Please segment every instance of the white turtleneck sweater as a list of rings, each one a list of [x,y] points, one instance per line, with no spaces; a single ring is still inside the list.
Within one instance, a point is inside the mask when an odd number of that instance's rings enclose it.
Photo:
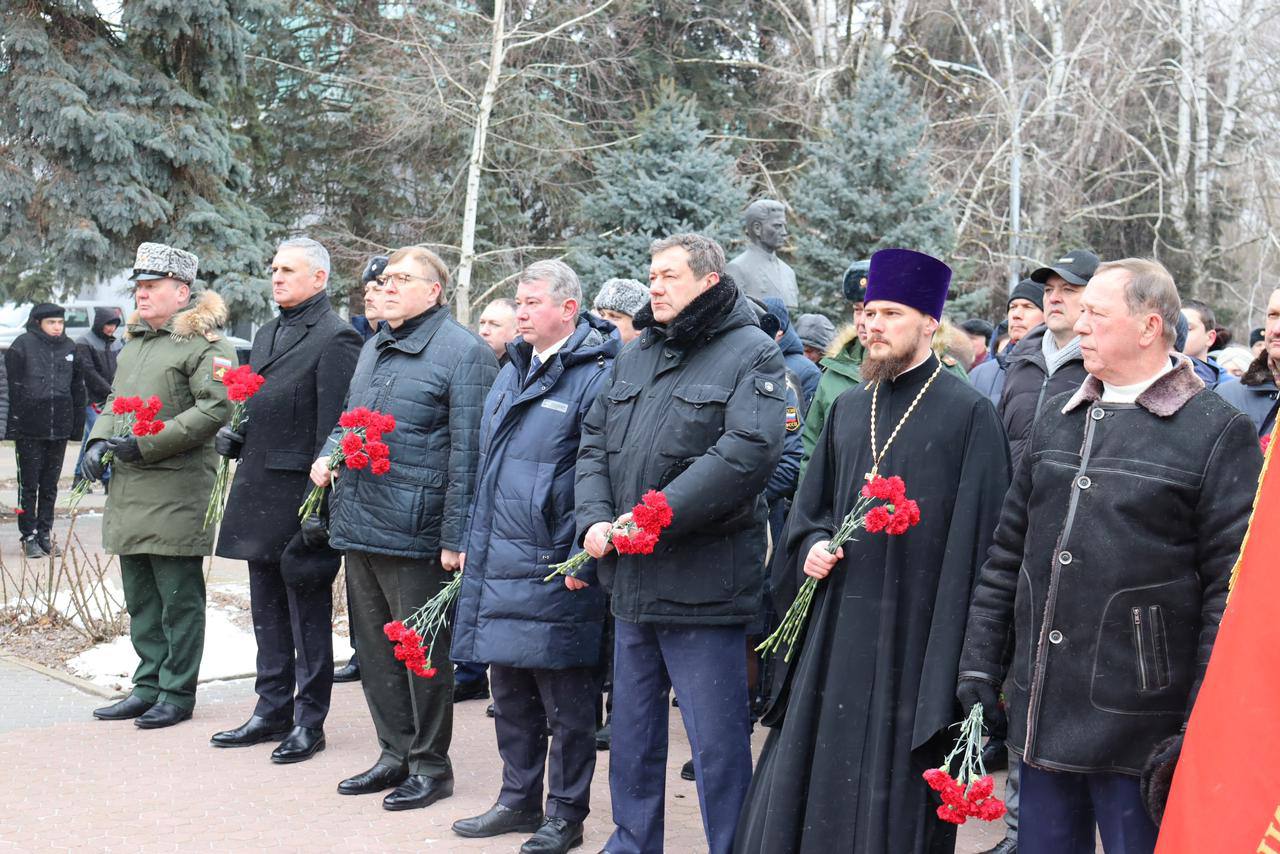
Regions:
[[[1104,391],[1101,399],[1103,403],[1110,403],[1131,404],[1135,403],[1138,397],[1160,378],[1171,371],[1175,366],[1173,359],[1168,359],[1157,373],[1144,381],[1127,385],[1113,385],[1103,382]]]

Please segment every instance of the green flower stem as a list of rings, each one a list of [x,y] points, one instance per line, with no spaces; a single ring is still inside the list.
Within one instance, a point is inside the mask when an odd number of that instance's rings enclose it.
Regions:
[[[784,662],[790,662],[801,633],[807,623],[807,619],[819,580],[809,575],[801,585],[794,600],[775,631],[756,647],[756,651],[764,655],[775,654],[784,643],[787,648],[784,658]],[[845,543],[856,539],[853,535],[864,526],[867,511],[873,499],[860,495],[852,510],[846,515],[826,546],[828,554],[835,554]]]

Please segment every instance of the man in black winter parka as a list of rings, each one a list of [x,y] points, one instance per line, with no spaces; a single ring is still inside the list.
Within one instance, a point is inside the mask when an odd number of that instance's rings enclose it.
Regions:
[[[1164,762],[1169,740],[1180,738],[1205,670],[1226,602],[1229,580],[1248,522],[1262,458],[1249,419],[1206,388],[1187,357],[1171,352],[1179,311],[1179,296],[1167,271],[1155,261],[1128,259],[1101,265],[1083,293],[1083,313],[1076,325],[1088,377],[1079,389],[1054,397],[1040,414],[1004,502],[993,543],[973,596],[959,668],[957,693],[966,713],[977,703],[993,714],[1002,683],[1010,706],[1008,747],[1021,758],[1019,848],[1055,854],[1093,852],[1096,833],[1107,851],[1150,852],[1157,834],[1138,783],[1144,768]],[[1004,683],[1010,629],[1013,660]]]
[[[81,363],[76,356],[76,344],[64,334],[65,314],[62,307],[48,303],[39,303],[31,309],[25,331],[16,338],[5,354],[8,379],[9,406],[6,436],[15,442],[21,486],[18,521],[24,557],[35,559],[56,553],[51,537],[58,482],[68,440],[82,436],[86,396]]]
[[[726,274],[723,248],[702,235],[678,233],[651,246],[650,303],[633,318],[642,335],[617,356],[611,384],[600,394],[584,421],[575,492],[578,535],[587,551],[599,560],[598,575],[610,593],[616,629],[610,783],[615,831],[606,848],[613,854],[662,851],[668,693],[674,686],[690,739],[705,832],[711,854],[728,852],[751,776],[750,729],[746,673],[746,626],[759,612],[766,538],[764,488],[782,453],[785,417],[784,361],[775,341],[760,328],[756,313]],[[650,488],[664,491],[675,517],[651,555],[615,555],[606,538],[610,529]]]
[[[239,433],[224,425],[214,439],[217,452],[238,461],[216,549],[218,556],[248,561],[253,624],[257,643],[256,689],[258,701],[251,718],[240,727],[215,734],[210,741],[217,747],[239,747],[284,739],[270,756],[276,764],[303,761],[325,747],[323,725],[329,708],[333,671],[332,632],[332,585],[342,555],[328,546],[325,536],[300,529],[298,510],[310,488],[309,469],[337,422],[362,343],[360,334],[333,311],[327,290],[330,262],[328,251],[314,239],[296,238],[281,243],[271,263],[272,295],[280,314],[257,331],[248,364],[265,379],[261,389],[247,403],[247,420]]]
[[[76,341],[77,356],[81,362],[86,392],[86,398],[84,439],[77,462],[74,479],[80,481],[79,469],[88,443],[88,436],[110,393],[117,366],[117,354],[124,344],[115,336],[121,322],[120,310],[110,307],[95,307],[92,327]],[[109,483],[109,474],[104,471],[103,484]]]
[[[467,520],[474,493],[483,402],[498,370],[493,352],[476,334],[454,321],[442,299],[450,276],[444,262],[427,248],[405,247],[392,254],[379,280],[383,324],[361,351],[343,409],[364,406],[394,416],[396,427],[382,437],[390,450],[390,470],[378,477],[367,468],[337,471],[330,502],[330,544],[345,553],[350,616],[360,655],[362,684],[382,752],[374,767],[339,783],[340,794],[358,795],[396,787],[383,801],[384,809],[399,810],[425,807],[453,793],[453,774],[448,755],[452,732],[452,675],[449,631],[441,631],[430,651],[439,673],[432,678],[415,677],[396,657],[382,629],[387,622],[404,619],[438,592],[459,568]],[[311,472],[313,483],[329,483],[328,455],[337,445],[341,432],[335,429]]]

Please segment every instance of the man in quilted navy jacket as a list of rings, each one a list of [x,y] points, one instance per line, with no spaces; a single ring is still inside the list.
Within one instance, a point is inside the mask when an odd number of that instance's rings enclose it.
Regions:
[[[450,316],[442,296],[449,279],[447,267],[437,255],[418,246],[394,252],[378,280],[385,324],[362,347],[343,410],[362,406],[394,416],[397,426],[383,437],[390,450],[391,471],[379,476],[366,469],[339,471],[330,500],[330,546],[345,552],[351,623],[361,657],[362,683],[382,752],[374,767],[339,784],[340,794],[365,794],[396,787],[382,802],[387,810],[421,808],[452,794],[453,776],[448,754],[452,730],[452,673],[447,666],[431,679],[413,676],[395,656],[382,628],[388,621],[403,620],[441,589],[459,567],[468,510],[473,497],[482,404],[498,368],[489,346]],[[313,483],[329,484],[328,458],[342,434],[337,427],[311,470]],[[438,635],[431,656],[442,663],[449,657],[448,631]]]
[[[506,346],[509,359],[487,398],[481,428],[481,453],[452,649],[454,660],[489,663],[498,747],[503,763],[503,785],[495,805],[484,814],[456,822],[452,829],[463,837],[487,837],[515,831],[536,832],[521,852],[565,852],[581,841],[595,762],[596,699],[599,689],[605,598],[591,563],[575,576],[544,581],[552,564],[566,560],[575,550],[574,479],[582,419],[606,382],[620,344],[607,321],[581,314],[582,292],[577,274],[561,261],[534,262],[519,278],[515,316],[519,338]],[[543,766],[549,767],[545,816],[543,809]],[[544,724],[551,730],[550,766]]]

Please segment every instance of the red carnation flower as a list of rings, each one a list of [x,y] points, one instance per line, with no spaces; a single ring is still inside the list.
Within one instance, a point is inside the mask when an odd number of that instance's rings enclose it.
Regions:
[[[664,495],[660,492],[651,490],[646,492],[641,501],[632,510],[632,521],[641,528],[647,531],[656,533],[670,526],[673,519],[673,513]]]
[[[426,678],[434,678],[437,674],[438,670],[434,666],[426,670],[422,675]]]
[[[923,773],[923,777],[930,788],[936,791],[940,791],[952,777],[944,770],[940,768],[932,768]]]
[[[969,786],[967,795],[970,800],[975,802],[980,801],[991,796],[994,791],[994,781],[992,776],[986,775],[973,781]]]
[[[945,804],[938,807],[936,813],[941,820],[958,825],[966,823],[966,816],[962,813]]]
[[[166,422],[160,421],[152,421],[150,424],[150,434],[153,435],[160,433],[164,428]]]
[[[973,813],[974,816],[984,821],[994,821],[1003,817],[1007,811],[1006,806],[1003,802],[993,797],[989,797],[981,803]]]
[[[362,469],[369,465],[370,460],[368,456],[362,452],[358,452],[347,457],[345,463],[348,468],[354,470]]]
[[[137,397],[118,397],[113,400],[112,405],[112,413],[116,415],[123,415],[135,412],[141,407],[142,403],[141,399]]]
[[[403,622],[397,620],[388,623],[384,625],[384,633],[388,639],[394,642],[398,642],[403,639],[407,630]]]
[[[382,442],[371,440],[366,443],[364,450],[372,460],[381,460],[389,458],[389,446]]]
[[[342,453],[348,457],[358,453],[363,449],[364,443],[359,435],[355,433],[345,433],[342,438],[340,445]]]
[[[380,476],[385,474],[390,470],[391,466],[390,461],[384,458],[382,459],[376,459],[372,460],[370,467],[372,474]]]
[[[155,419],[163,407],[163,403],[158,396],[152,395],[141,405],[138,411],[138,419],[143,420],[150,421]]]
[[[150,426],[152,422],[144,421],[135,421],[131,428],[132,433],[136,436],[145,436],[150,434]]]
[[[882,505],[872,508],[867,512],[864,523],[864,528],[870,533],[876,533],[886,528],[890,522],[892,517],[887,507]]]

